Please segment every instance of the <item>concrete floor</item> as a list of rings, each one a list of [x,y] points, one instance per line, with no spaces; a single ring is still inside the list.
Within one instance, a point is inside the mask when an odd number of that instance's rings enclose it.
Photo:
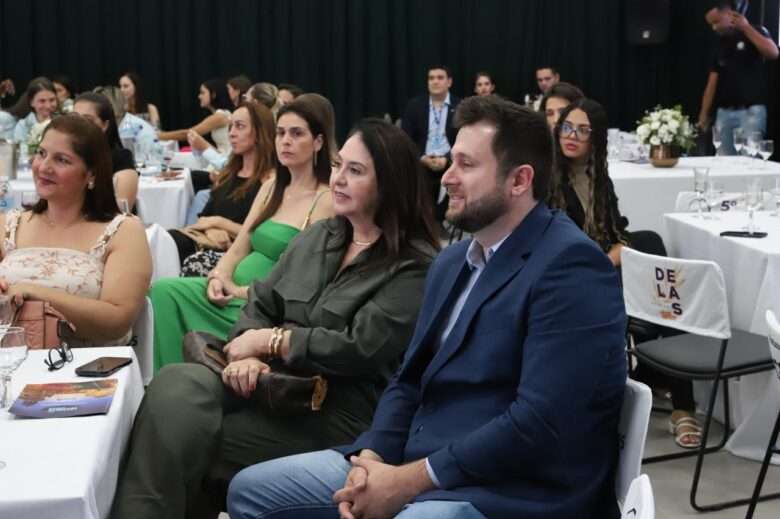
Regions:
[[[744,518],[748,506],[706,513],[698,513],[688,504],[695,458],[688,458],[644,465],[642,471],[650,477],[655,497],[656,519],[698,518],[703,519],[729,519]],[[761,463],[737,457],[725,451],[705,456],[702,477],[699,485],[698,504],[706,504],[716,501],[737,499],[751,496]],[[678,450],[667,428],[668,415],[654,412],[651,417],[645,456],[667,453]],[[780,519],[780,500],[760,502],[753,519]],[[763,493],[780,492],[780,467],[770,466],[763,488]],[[711,436],[715,443],[720,439],[722,429],[716,424]]]

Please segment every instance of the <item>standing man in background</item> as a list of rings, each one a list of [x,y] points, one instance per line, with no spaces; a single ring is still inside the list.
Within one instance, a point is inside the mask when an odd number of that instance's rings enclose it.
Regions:
[[[697,125],[702,129],[709,128],[709,114],[713,107],[717,109],[715,125],[721,132],[720,154],[731,155],[736,153],[733,143],[733,130],[740,127],[747,133],[758,131],[765,135],[767,118],[768,82],[765,63],[767,59],[775,60],[778,56],[778,48],[765,27],[751,24],[746,17],[749,6],[749,0],[720,0],[704,17],[718,37],[715,53],[704,92]]]
[[[547,65],[536,68],[536,80],[540,93],[532,99],[528,94],[525,99],[526,106],[531,107],[536,111],[538,111],[543,96],[548,92],[551,87],[560,82],[560,75],[556,67]]]
[[[443,65],[429,66],[427,78],[428,94],[414,98],[407,104],[402,119],[402,127],[423,154],[420,159],[434,204],[436,221],[442,222],[447,205],[446,195],[440,196],[442,175],[451,162],[450,151],[458,132],[453,125],[454,114],[460,99],[450,93],[452,78],[449,68]]]

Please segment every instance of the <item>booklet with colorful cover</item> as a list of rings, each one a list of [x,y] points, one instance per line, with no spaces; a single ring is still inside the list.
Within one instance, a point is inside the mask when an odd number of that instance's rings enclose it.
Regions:
[[[107,414],[112,402],[118,379],[103,379],[85,382],[52,383],[42,384],[27,384],[9,410],[13,414],[20,417],[33,418],[43,418],[66,417]]]

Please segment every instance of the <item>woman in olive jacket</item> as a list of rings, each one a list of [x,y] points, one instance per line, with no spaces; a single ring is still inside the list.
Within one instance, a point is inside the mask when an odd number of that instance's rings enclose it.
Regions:
[[[269,459],[350,442],[369,426],[379,397],[394,372],[411,337],[422,297],[425,274],[439,247],[415,147],[403,131],[380,120],[366,119],[357,124],[340,153],[340,164],[334,167],[330,181],[336,218],[320,221],[294,239],[267,278],[252,285],[247,303],[225,349],[229,362],[221,378],[200,364],[175,364],[164,367],[150,384],[137,415],[126,462],[120,475],[112,517],[206,517],[224,503],[224,493],[231,477],[241,468]],[[290,416],[261,410],[252,398],[259,373],[281,369],[304,376],[319,374],[328,381],[327,396],[320,411]]]

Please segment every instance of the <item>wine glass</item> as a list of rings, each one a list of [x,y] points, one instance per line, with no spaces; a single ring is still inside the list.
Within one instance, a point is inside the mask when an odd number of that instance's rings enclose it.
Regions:
[[[762,169],[766,169],[766,161],[771,157],[774,152],[774,145],[773,140],[760,140],[758,147],[758,151],[764,163]]]
[[[722,131],[721,127],[717,125],[712,125],[712,141],[715,148],[715,156],[718,156],[719,154],[722,143]]]
[[[763,137],[762,132],[749,132],[747,136],[746,141],[745,147],[747,154],[750,158],[755,158],[758,153],[759,145]],[[750,161],[751,167],[752,168],[754,164],[754,161]]]
[[[139,140],[134,142],[133,152],[136,169],[140,172],[144,168],[148,152],[148,148],[147,144],[143,141]]]
[[[775,209],[770,214],[770,216],[776,216],[774,217],[780,216],[780,178],[775,178],[775,184],[774,188],[770,191],[773,196],[775,204]]]
[[[703,167],[693,167],[694,177],[694,190],[696,194],[696,199],[695,199],[697,210],[697,217],[702,219],[702,204],[706,203],[704,195],[709,179],[709,168]]]
[[[755,179],[748,182],[745,194],[746,207],[748,212],[748,225],[747,229],[749,234],[751,235],[755,233],[755,229],[754,214],[756,210],[760,209],[763,198],[763,193],[761,187],[760,181]]]
[[[722,199],[724,191],[724,185],[720,182],[710,181],[707,185],[705,196],[709,213],[702,218],[717,220],[720,219],[714,214],[718,206],[718,202]]]
[[[11,403],[11,373],[20,366],[27,356],[27,347],[24,328],[20,327],[9,326],[4,328],[0,332],[0,409],[5,409],[9,407]]]
[[[747,140],[744,129],[740,127],[733,130],[733,139],[734,147],[737,153],[737,155],[741,155],[742,149],[746,146]]]

